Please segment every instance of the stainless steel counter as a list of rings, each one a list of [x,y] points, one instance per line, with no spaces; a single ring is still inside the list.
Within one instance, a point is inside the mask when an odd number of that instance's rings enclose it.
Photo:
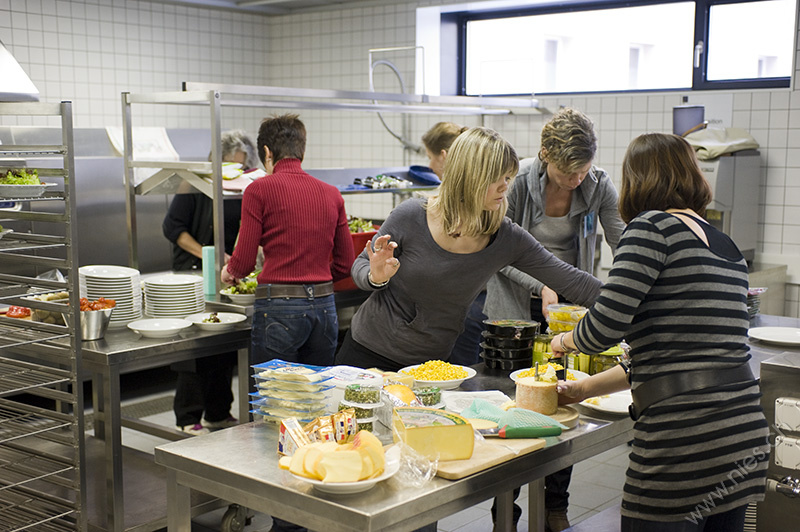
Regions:
[[[370,491],[355,495],[333,495],[321,493],[278,468],[276,450],[277,430],[273,424],[251,423],[199,438],[166,444],[156,448],[156,463],[167,467],[169,511],[168,520],[170,532],[190,532],[190,497],[202,492],[318,530],[336,532],[403,531],[416,529],[495,496],[499,497],[498,530],[509,530],[513,488],[529,483],[529,521],[531,530],[544,530],[542,493],[544,476],[626,442],[631,438],[633,422],[626,416],[604,416],[577,405],[581,415],[578,426],[556,438],[548,438],[544,449],[517,458],[460,480],[452,481],[436,478],[421,488],[404,486],[394,479],[379,484]],[[461,385],[464,390],[498,389],[513,397],[514,385],[506,372],[488,369],[479,365],[479,375]],[[751,366],[758,376],[761,362],[783,352],[783,348],[751,340]],[[751,326],[800,326],[798,319],[759,315],[751,321]]]
[[[628,441],[633,423],[629,418],[618,416],[603,418],[582,409],[579,425],[557,437],[547,438],[547,446],[542,450],[515,458],[505,463],[456,481],[436,478],[422,487],[404,486],[394,479],[378,484],[374,489],[355,495],[333,495],[317,492],[307,483],[297,480],[278,468],[276,425],[258,422],[243,425],[198,438],[166,444],[156,448],[156,463],[164,465],[168,470],[169,532],[187,532],[191,531],[189,501],[193,489],[213,495],[258,511],[290,520],[314,530],[364,532],[414,530],[495,496],[501,495],[499,529],[509,530],[510,518],[513,488],[531,482],[531,493],[541,493],[544,476]],[[480,371],[477,377],[469,381],[469,389],[514,389],[507,374]],[[532,530],[544,530],[543,511],[537,525],[532,523]],[[533,504],[544,504],[537,497],[529,496]]]
[[[193,327],[180,332],[178,336],[160,339],[145,338],[127,328],[107,331],[102,340],[82,342],[83,369],[92,382],[95,435],[101,441],[99,446],[92,442],[87,446],[91,454],[99,458],[100,464],[92,464],[87,468],[90,484],[101,485],[91,489],[89,501],[89,524],[91,529],[121,532],[125,530],[150,531],[163,528],[166,523],[166,506],[163,501],[148,497],[163,492],[163,473],[142,464],[153,459],[139,456],[122,447],[122,426],[170,440],[185,438],[183,434],[165,427],[137,419],[123,418],[121,414],[120,375],[147,369],[167,366],[173,363],[236,350],[238,354],[239,398],[239,419],[248,419],[248,394],[250,326],[246,321],[232,330],[223,333],[203,331]],[[13,350],[22,356],[35,350],[38,357],[49,357],[57,361],[60,353],[55,346],[68,340],[56,340],[50,346],[46,343],[17,347]],[[125,492],[134,503],[126,507]],[[125,479],[124,465],[128,474],[137,477]]]

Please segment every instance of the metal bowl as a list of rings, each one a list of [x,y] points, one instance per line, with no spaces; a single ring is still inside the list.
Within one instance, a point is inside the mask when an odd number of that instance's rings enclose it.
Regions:
[[[489,333],[495,336],[518,339],[526,338],[532,338],[539,333],[540,323],[533,321],[510,319],[503,319],[491,320],[487,319],[482,322],[486,325]]]
[[[110,308],[106,309],[89,311],[80,311],[81,333],[81,339],[85,341],[97,340],[103,338],[109,324],[111,315],[114,309]],[[69,326],[69,313],[61,313],[65,323]]]

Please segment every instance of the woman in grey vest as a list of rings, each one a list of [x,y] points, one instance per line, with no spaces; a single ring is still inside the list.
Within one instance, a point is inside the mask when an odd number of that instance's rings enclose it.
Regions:
[[[598,223],[603,227],[606,240],[613,250],[618,244],[624,225],[619,215],[617,192],[607,173],[592,164],[597,148],[597,139],[590,119],[575,109],[563,108],[542,128],[541,147],[537,157],[521,160],[518,174],[508,194],[508,217],[530,233],[549,251],[565,262],[589,273],[594,273],[596,242]],[[531,319],[544,323],[548,306],[564,298],[537,279],[509,265],[489,280],[484,311],[489,319]],[[545,477],[545,501],[547,530],[553,532],[559,532],[569,527],[567,513],[571,467]],[[514,512],[515,521],[521,514],[521,509],[515,505]]]

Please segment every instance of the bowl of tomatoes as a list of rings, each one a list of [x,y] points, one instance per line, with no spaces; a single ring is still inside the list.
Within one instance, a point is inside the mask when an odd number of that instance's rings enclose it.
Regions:
[[[103,338],[109,324],[113,310],[116,305],[116,300],[101,297],[97,300],[89,302],[88,298],[80,298],[80,313],[81,337],[83,341],[97,340]],[[65,323],[69,326],[69,314],[62,314]]]

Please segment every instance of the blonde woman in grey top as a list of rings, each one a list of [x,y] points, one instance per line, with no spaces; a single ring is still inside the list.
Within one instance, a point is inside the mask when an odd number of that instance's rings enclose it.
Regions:
[[[559,258],[583,271],[593,274],[598,224],[602,226],[606,240],[614,251],[624,227],[618,211],[618,194],[607,172],[591,164],[598,147],[591,120],[576,109],[563,108],[544,126],[541,137],[541,147],[537,157],[521,160],[518,174],[508,194],[508,217],[530,233],[547,249]],[[509,265],[488,282],[485,312],[490,319],[531,319],[531,295],[541,298],[542,313],[545,318],[547,305],[558,302],[558,294],[539,280]]]
[[[447,360],[457,336],[461,331],[469,305],[494,273],[511,264],[546,281],[580,303],[592,304],[602,285],[597,279],[559,260],[537,243],[533,237],[505,217],[506,192],[519,166],[515,151],[498,133],[486,128],[472,128],[457,138],[447,159],[441,186],[429,199],[410,199],[394,209],[373,239],[355,260],[351,272],[356,285],[372,294],[352,318],[351,326],[335,359],[335,363],[367,368],[372,367],[393,370],[434,359]]]

